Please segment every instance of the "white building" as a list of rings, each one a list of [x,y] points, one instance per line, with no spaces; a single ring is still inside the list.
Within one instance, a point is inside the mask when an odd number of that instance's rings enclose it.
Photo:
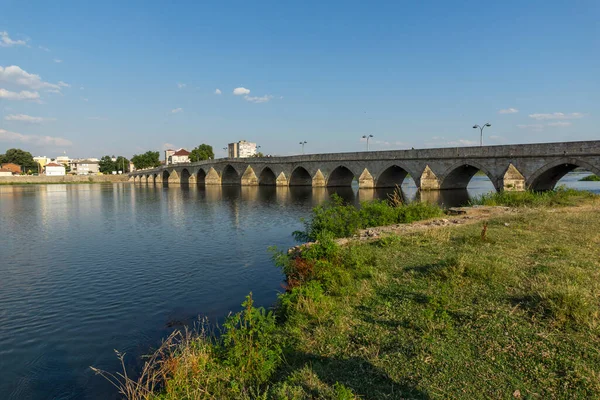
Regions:
[[[185,149],[181,148],[177,150],[165,150],[165,164],[172,164],[185,163],[189,162],[189,157],[190,153]]]
[[[61,164],[55,163],[50,163],[45,165],[45,174],[48,176],[63,176],[66,174],[65,171],[65,166]]]
[[[0,168],[0,176],[12,176],[13,174],[11,170],[3,168]]]
[[[251,157],[257,154],[257,147],[256,143],[253,143],[243,140],[236,143],[232,143],[228,144],[228,158],[246,158]]]
[[[82,175],[99,174],[99,161],[96,159],[79,159],[77,160],[72,160],[71,169],[71,173],[74,173],[78,175]]]
[[[169,164],[172,164],[185,163],[189,162],[189,158],[190,152],[184,149],[180,149],[171,155]]]

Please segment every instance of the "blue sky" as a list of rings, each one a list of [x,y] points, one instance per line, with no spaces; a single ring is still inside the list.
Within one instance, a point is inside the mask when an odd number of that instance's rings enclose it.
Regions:
[[[478,145],[479,133],[472,126],[490,121],[492,127],[484,131],[485,144],[524,143],[600,139],[600,1],[463,1],[373,2],[357,1],[166,2],[135,1],[65,2],[0,0],[0,152],[13,146],[26,149],[37,155],[55,156],[65,151],[72,157],[99,157],[105,154],[126,155],[171,147],[192,148],[201,143],[210,143],[221,157],[226,143],[243,139],[257,142],[265,153],[284,155],[299,153],[299,141],[307,140],[306,152],[360,151],[366,148],[360,136],[373,133],[372,150]]]

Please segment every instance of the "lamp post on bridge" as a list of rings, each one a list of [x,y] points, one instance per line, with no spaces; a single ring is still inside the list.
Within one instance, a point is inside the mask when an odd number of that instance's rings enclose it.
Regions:
[[[373,135],[372,134],[368,135],[364,135],[361,137],[366,139],[367,147],[367,151],[369,151],[369,139],[373,137]]]
[[[491,124],[489,123],[487,123],[482,126],[478,125],[474,125],[473,127],[474,129],[479,128],[480,130],[480,146],[484,145],[483,144],[482,139],[483,136],[482,133],[484,128],[487,127],[491,127]]]
[[[304,146],[307,142],[308,141],[303,141],[298,143],[302,146],[302,154],[304,154]]]

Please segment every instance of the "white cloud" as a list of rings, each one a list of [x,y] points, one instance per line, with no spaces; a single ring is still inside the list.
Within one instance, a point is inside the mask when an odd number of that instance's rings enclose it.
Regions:
[[[63,60],[55,58],[53,61],[56,63],[62,63],[63,61]]]
[[[527,129],[535,131],[542,131],[544,127],[544,125],[542,124],[518,124],[517,127],[521,129]]]
[[[236,95],[248,95],[250,92],[250,90],[243,87],[238,87],[233,90],[233,94]]]
[[[60,90],[61,85],[44,82],[39,75],[28,73],[19,67],[14,65],[4,68],[0,66],[0,82],[5,82],[16,85],[24,86],[34,90],[45,89],[55,89]]]
[[[163,146],[163,150],[167,150],[176,149],[176,146],[174,144],[168,143],[163,143],[162,148]]]
[[[58,86],[63,87],[71,87],[71,85],[62,81],[59,81],[58,84]]]
[[[26,135],[1,129],[0,130],[0,141],[17,142],[40,146],[54,146],[58,147],[71,146],[72,142],[66,139],[58,137],[45,136],[31,135]]]
[[[247,101],[255,103],[264,103],[269,101],[274,97],[271,95],[263,95],[265,96],[258,97],[246,96],[244,97]]]
[[[579,112],[569,113],[566,114],[561,112],[556,112],[554,113],[544,113],[530,114],[529,117],[538,120],[555,120],[576,119],[581,118],[585,115]]]
[[[556,127],[563,127],[572,125],[572,123],[568,121],[555,121],[557,122],[552,122],[547,124],[547,126]]]
[[[25,91],[17,92],[12,92],[5,89],[0,89],[0,99],[15,100],[20,100],[39,101],[40,97],[38,92]]]
[[[181,89],[185,88],[188,85],[184,83],[177,83],[178,88]]]
[[[52,121],[56,119],[52,118],[49,118],[35,117],[23,114],[11,114],[4,117],[5,121],[15,121],[28,123],[37,124],[41,123],[45,121]]]
[[[497,112],[500,114],[512,114],[520,112],[518,110],[518,109],[513,108],[509,108],[507,109],[502,109]]]
[[[6,31],[2,31],[1,33],[0,31],[0,47],[7,47],[23,45],[27,45],[27,42],[24,40],[14,40],[10,38],[10,37]]]
[[[222,94],[221,90],[217,88],[214,93],[217,95],[221,95]]]
[[[38,48],[46,52],[50,52],[50,49],[46,47],[42,46],[38,46]]]
[[[81,97],[81,100],[85,102],[88,102],[90,100],[87,98]]]
[[[172,111],[170,112],[174,114],[183,112],[183,108],[176,108],[172,110],[170,110]]]
[[[107,119],[107,118],[95,116],[91,116],[93,117],[88,117],[89,120],[98,120],[103,121]]]

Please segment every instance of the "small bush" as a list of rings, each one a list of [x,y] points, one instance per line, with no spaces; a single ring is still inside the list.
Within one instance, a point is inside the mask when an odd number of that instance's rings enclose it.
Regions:
[[[222,349],[224,353],[224,364],[233,368],[235,372],[233,376],[236,382],[242,387],[254,387],[264,384],[271,376],[281,361],[282,350],[275,340],[276,320],[273,313],[262,308],[253,307],[252,293],[250,293],[243,304],[244,310],[228,317],[224,325],[225,331],[222,337]]]

